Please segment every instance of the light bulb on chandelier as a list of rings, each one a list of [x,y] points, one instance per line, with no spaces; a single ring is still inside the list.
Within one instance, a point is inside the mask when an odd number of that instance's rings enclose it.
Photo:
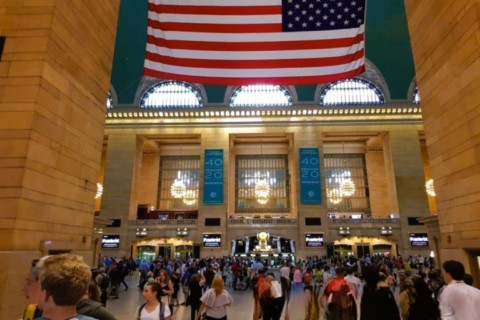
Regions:
[[[270,193],[270,187],[268,183],[265,179],[260,179],[255,185],[255,196],[258,198],[268,198]]]
[[[427,194],[432,197],[435,197],[436,195],[435,189],[434,186],[434,181],[433,179],[429,179],[425,184]]]

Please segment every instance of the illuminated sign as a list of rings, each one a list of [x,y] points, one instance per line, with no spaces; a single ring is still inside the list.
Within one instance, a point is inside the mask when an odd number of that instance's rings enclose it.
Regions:
[[[118,235],[104,235],[102,238],[101,243],[101,247],[104,248],[119,248],[120,238],[120,236]]]
[[[221,247],[221,234],[203,234],[203,247]]]
[[[429,242],[428,238],[427,233],[410,233],[409,236],[410,245],[413,246],[423,246],[427,247],[429,246]]]
[[[324,240],[323,233],[306,233],[305,236],[306,247],[323,247],[324,245]]]

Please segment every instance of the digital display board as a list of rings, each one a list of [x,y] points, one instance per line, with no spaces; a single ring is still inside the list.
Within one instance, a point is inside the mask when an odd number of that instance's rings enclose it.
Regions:
[[[428,247],[429,246],[429,242],[427,233],[410,233],[409,236],[410,245],[413,247],[416,246]]]
[[[217,233],[213,234],[209,233],[207,234],[203,234],[203,247],[221,247],[221,234]]]
[[[120,240],[120,236],[118,235],[103,235],[101,242],[101,247],[104,248],[119,248]]]
[[[323,233],[306,233],[305,235],[305,239],[306,247],[323,247],[324,245],[324,240]]]

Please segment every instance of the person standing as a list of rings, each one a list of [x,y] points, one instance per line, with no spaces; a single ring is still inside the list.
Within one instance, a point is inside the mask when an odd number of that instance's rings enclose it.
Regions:
[[[460,261],[453,260],[444,261],[443,268],[445,270],[444,279],[447,285],[443,290],[439,298],[441,317],[442,320],[455,320],[480,319],[480,290],[477,289],[464,283],[463,279],[465,274],[465,270],[463,265]]]
[[[202,288],[200,283],[202,276],[198,273],[192,267],[191,275],[189,278],[189,293],[186,304],[190,306],[191,320],[195,320],[197,314],[199,310],[200,306],[202,302],[200,300],[202,296]]]
[[[200,316],[205,309],[206,319],[209,320],[227,320],[227,307],[231,306],[233,300],[228,291],[224,290],[224,285],[223,280],[219,277],[217,277],[213,280],[211,289],[207,290],[200,299],[202,303],[196,317],[196,320],[199,320]]]
[[[39,307],[42,311],[42,316],[35,319],[40,320],[63,320],[67,319],[90,320],[95,319],[87,316],[78,315],[76,308],[78,303],[87,291],[92,276],[89,265],[85,264],[80,256],[69,254],[60,254],[58,255],[48,256],[37,264],[39,268],[39,276],[41,288],[40,300],[38,301]]]
[[[101,294],[100,297],[100,301],[105,308],[106,306],[108,295],[108,290],[110,286],[110,279],[108,275],[105,271],[105,267],[101,267],[98,274],[95,279],[95,281],[97,285],[100,289]]]
[[[169,306],[161,301],[161,295],[162,289],[158,283],[153,282],[151,283],[145,283],[143,291],[143,297],[145,298],[146,302],[141,305],[137,308],[136,315],[136,320],[148,320],[155,319],[172,320],[171,313]]]

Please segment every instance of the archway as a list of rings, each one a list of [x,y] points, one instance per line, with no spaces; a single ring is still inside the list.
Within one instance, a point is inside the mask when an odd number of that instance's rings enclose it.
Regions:
[[[176,258],[185,259],[194,256],[195,248],[193,241],[180,238],[142,238],[132,243],[133,251],[132,256],[143,260],[152,261],[159,257],[169,259]]]
[[[333,249],[334,253],[340,256],[345,257],[352,255],[359,258],[365,257],[367,255],[388,255],[393,256],[397,255],[397,246],[395,241],[386,237],[358,237],[354,236],[352,237],[346,237],[339,240],[334,241]]]

